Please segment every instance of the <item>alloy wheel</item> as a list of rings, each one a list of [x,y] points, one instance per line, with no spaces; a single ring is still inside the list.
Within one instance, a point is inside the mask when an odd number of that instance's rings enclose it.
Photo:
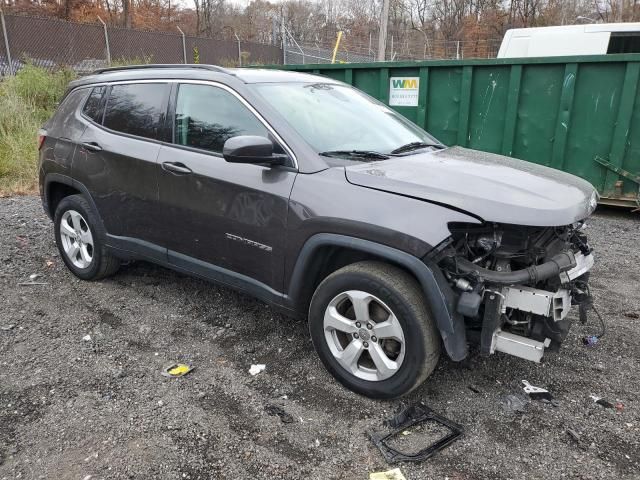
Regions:
[[[355,376],[368,381],[381,381],[391,377],[400,369],[405,355],[405,340],[402,326],[393,312],[384,302],[377,297],[364,291],[350,290],[339,294],[330,301],[325,311],[323,325],[326,342],[332,354],[341,366]]]
[[[88,268],[93,260],[94,250],[94,245],[93,236],[88,224],[83,216],[78,212],[74,210],[67,210],[62,216],[60,223],[60,236],[64,253],[74,266],[81,269]]]

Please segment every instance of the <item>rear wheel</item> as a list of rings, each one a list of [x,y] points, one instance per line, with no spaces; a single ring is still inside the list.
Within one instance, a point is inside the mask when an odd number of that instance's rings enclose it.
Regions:
[[[326,368],[346,387],[358,393],[375,398],[395,398],[408,393],[421,384],[435,368],[440,354],[440,338],[419,285],[409,274],[397,267],[378,262],[360,262],[345,267],[328,276],[318,287],[312,299],[309,314],[310,330],[314,345]]]
[[[69,269],[78,277],[85,280],[98,280],[114,273],[118,270],[120,264],[119,260],[110,254],[103,243],[103,234],[100,221],[98,217],[87,200],[81,195],[72,195],[62,199],[56,209],[54,220],[56,242],[62,258]]]

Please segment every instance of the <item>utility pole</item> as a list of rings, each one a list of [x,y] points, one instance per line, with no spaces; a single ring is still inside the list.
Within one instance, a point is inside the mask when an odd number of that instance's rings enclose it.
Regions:
[[[389,13],[389,0],[383,0],[383,4],[379,36],[377,61],[384,61],[385,59],[387,35],[387,29]]]

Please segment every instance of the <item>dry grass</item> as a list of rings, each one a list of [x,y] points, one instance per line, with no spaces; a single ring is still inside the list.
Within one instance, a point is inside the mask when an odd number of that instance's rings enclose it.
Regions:
[[[15,77],[9,77],[0,82],[0,196],[34,193],[37,189],[37,135],[40,127],[53,112],[57,103],[62,96],[67,84],[73,77],[73,73],[63,70],[53,73],[27,64]]]

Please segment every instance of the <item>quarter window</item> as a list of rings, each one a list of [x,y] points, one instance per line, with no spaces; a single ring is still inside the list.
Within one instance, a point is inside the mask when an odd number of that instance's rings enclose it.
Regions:
[[[90,118],[100,125],[102,123],[103,107],[102,98],[106,89],[105,85],[93,88],[85,104],[83,109],[83,113],[89,118]]]
[[[246,107],[243,103],[230,93],[220,88],[205,85],[181,84],[178,92],[175,116],[175,143],[186,146],[221,153],[226,140],[239,135],[255,135],[269,138],[269,132],[264,126]]]
[[[607,54],[626,53],[640,53],[640,32],[611,32]]]
[[[149,84],[129,84],[112,86],[107,100],[104,121],[104,126],[113,130],[129,134],[158,140],[163,138],[163,128],[169,89],[167,84],[147,83]]]

